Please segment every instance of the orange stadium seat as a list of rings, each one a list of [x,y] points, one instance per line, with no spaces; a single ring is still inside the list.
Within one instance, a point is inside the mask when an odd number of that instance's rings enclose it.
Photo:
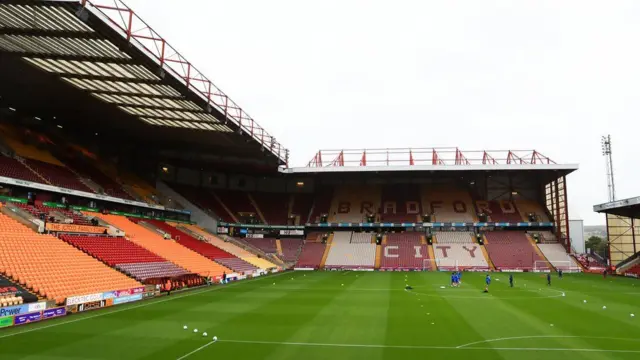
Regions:
[[[120,273],[61,240],[49,235],[37,234],[30,229],[5,215],[0,214],[0,271],[44,297],[54,300],[58,303],[63,303],[66,298],[71,296],[96,293],[142,286],[139,282]]]
[[[160,235],[137,224],[122,216],[100,214],[98,217],[125,232],[128,238],[133,242],[170,261],[193,273],[196,273],[202,276],[221,276],[224,272],[231,273],[231,270],[214,262],[199,254],[173,241],[163,239]]]

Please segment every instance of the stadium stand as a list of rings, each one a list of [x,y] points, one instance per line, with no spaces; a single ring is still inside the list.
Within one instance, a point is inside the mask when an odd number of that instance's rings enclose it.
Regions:
[[[578,265],[575,261],[574,258],[570,256],[562,245],[558,243],[554,243],[548,244],[539,243],[538,246],[541,251],[554,268],[565,271],[574,270],[578,269]]]
[[[337,188],[334,194],[330,211],[330,222],[364,222],[367,214],[376,215],[380,207],[381,191],[381,187],[369,185],[367,186],[342,186]]]
[[[164,240],[160,235],[137,224],[124,217],[116,215],[100,214],[98,217],[125,232],[130,240],[135,243],[168,260],[192,273],[194,273],[204,276],[219,277],[225,272],[230,273],[231,270],[214,262],[199,254],[171,240]]]
[[[4,123],[0,125],[0,135],[6,144],[14,151],[16,155],[22,158],[35,160],[59,166],[64,166],[60,161],[51,155],[48,151],[41,149],[32,143],[44,145],[51,142],[45,136],[35,134],[28,130],[20,130],[8,124]]]
[[[63,241],[49,235],[37,234],[30,229],[5,215],[0,214],[0,265],[0,271],[24,285],[43,297],[54,300],[59,304],[64,302],[67,297],[80,294],[88,294],[137,287],[141,284],[89,256]]]
[[[298,239],[282,239],[280,240],[282,247],[282,253],[283,251],[282,259],[287,262],[296,262],[300,253],[303,242]]]
[[[207,212],[215,215],[216,218],[226,222],[237,222],[237,218],[222,204],[215,195],[204,189],[184,185],[174,184],[170,184],[171,188],[180,194],[190,202]]]
[[[170,234],[172,238],[181,245],[202,255],[209,259],[237,272],[251,272],[257,270],[257,268],[251,264],[215,246],[208,242],[198,240],[187,233],[180,230],[164,222],[157,220],[143,220],[162,231]]]
[[[353,232],[351,235],[351,241],[349,241],[353,244],[363,243],[364,244],[368,244],[372,243],[372,233],[360,232]]]
[[[64,159],[66,164],[74,169],[77,173],[85,175],[102,188],[105,194],[113,197],[131,200],[134,200],[122,187],[121,185],[105,174],[91,165],[80,159],[69,157]]]
[[[184,228],[199,236],[206,241],[215,246],[247,262],[260,269],[268,269],[275,268],[278,266],[267,260],[262,258],[261,258],[250,252],[232,243],[220,239],[208,233],[204,230],[194,225],[180,224],[179,227]]]
[[[84,217],[81,213],[77,213],[73,211],[63,208],[46,206],[41,203],[37,201],[34,205],[30,205],[21,203],[15,203],[14,205],[25,210],[37,218],[44,214],[46,217],[63,218],[64,222],[73,223],[73,224],[90,226],[92,225],[88,219]]]
[[[276,225],[280,225],[287,224],[289,212],[289,202],[290,198],[287,194],[279,193],[273,193],[255,192],[250,194],[250,196],[255,202],[256,208],[264,217],[267,224]]]
[[[0,155],[0,176],[21,180],[39,183],[46,183],[45,180],[28,168],[22,163],[16,159]]]
[[[381,213],[381,220],[385,222],[414,222],[419,221],[420,216],[423,214],[421,202],[420,185],[408,184],[410,185],[387,185],[382,188],[381,197],[382,197],[380,213]]]
[[[478,212],[487,214],[489,222],[505,222],[514,223],[523,222],[523,219],[512,201],[477,201]]]
[[[252,247],[254,247],[262,251],[267,254],[276,254],[277,252],[276,239],[270,238],[235,238],[238,240]]]
[[[427,245],[421,244],[421,233],[407,232],[404,233],[392,233],[387,235],[386,244],[382,246],[380,269],[384,270],[399,269],[412,269],[421,270],[430,267],[425,264],[425,260],[429,260],[430,256]]]
[[[241,219],[253,215],[256,220],[262,220],[256,217],[257,211],[251,202],[246,192],[233,190],[216,190],[212,193],[219,199],[220,203],[230,211],[232,215],[238,219]],[[248,223],[248,221],[240,221],[244,223]]]
[[[92,256],[112,267],[114,267],[143,282],[148,279],[152,278],[175,277],[189,274],[187,271],[140,246],[120,237],[73,235],[64,234],[59,237],[72,245]]]
[[[303,246],[299,257],[295,266],[299,268],[312,268],[317,269],[321,264],[324,253],[325,253],[326,245],[322,243],[316,242],[306,242]]]
[[[463,244],[474,243],[474,232],[452,232],[443,231],[441,232],[435,232],[435,236],[438,244],[442,243],[447,244]]]
[[[631,275],[636,277],[640,277],[640,264],[637,264],[625,271],[625,274]]]
[[[324,214],[330,215],[330,212],[332,204],[332,199],[334,194],[333,189],[327,187],[319,189],[314,196],[312,208],[310,214],[310,223],[320,223],[320,217]]]
[[[314,204],[314,195],[305,193],[299,193],[293,195],[292,200],[293,202],[291,207],[291,211],[290,215],[298,219],[295,224],[296,225],[304,224],[310,221],[311,210]]]
[[[539,232],[539,238],[541,243],[547,244],[551,244],[558,243],[558,241],[555,235],[549,231],[543,231]]]
[[[19,305],[25,303],[29,303],[38,301],[38,297],[34,294],[25,289],[21,286],[5,277],[0,275],[0,307],[10,306],[15,305]]]
[[[350,243],[351,233],[347,232],[336,232],[327,258],[325,262],[325,268],[373,268],[375,264],[376,248],[376,244],[366,243]]]
[[[306,241],[309,242],[321,242],[324,235],[324,233],[322,232],[308,232],[306,236]]]
[[[74,190],[82,191],[90,193],[94,193],[95,192],[82,182],[79,177],[67,168],[66,167],[29,159],[25,159],[25,164],[30,168],[37,172],[49,183],[52,185]]]
[[[433,245],[434,252],[438,269],[443,270],[462,270],[467,269],[486,270],[490,268],[480,248],[480,245],[472,243],[458,243],[454,242],[450,243],[439,243]]]
[[[531,200],[518,200],[514,202],[516,206],[519,211],[524,222],[530,222],[528,214],[535,214],[535,216],[539,222],[549,222],[549,218],[546,212],[542,206],[536,202]]]
[[[437,186],[433,187],[429,185],[424,185],[422,189],[422,201],[423,211],[435,215],[432,221],[445,222],[472,222],[476,221],[475,210],[470,194],[466,191],[444,186]]]
[[[485,233],[488,242],[485,246],[493,263],[498,270],[520,269],[525,270],[533,270],[535,261],[540,261],[537,267],[539,269],[543,268],[545,260],[539,256],[527,238],[524,232],[516,231],[494,231]]]

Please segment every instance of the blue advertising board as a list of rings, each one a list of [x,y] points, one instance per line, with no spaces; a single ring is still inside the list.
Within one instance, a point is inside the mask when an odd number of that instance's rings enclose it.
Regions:
[[[58,317],[66,315],[66,308],[64,307],[61,307],[57,308],[50,309],[43,311],[42,315],[43,319],[48,319],[56,317]]]
[[[14,325],[20,325],[32,322],[36,322],[41,320],[42,318],[42,312],[36,312],[32,313],[29,313],[21,315],[18,315],[14,317]]]

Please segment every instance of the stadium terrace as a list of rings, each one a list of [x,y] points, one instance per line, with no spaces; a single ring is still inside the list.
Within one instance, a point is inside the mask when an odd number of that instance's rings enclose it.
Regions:
[[[635,279],[612,277],[616,273],[638,274],[638,250],[622,240],[609,259],[586,258],[574,250],[568,219],[567,176],[579,168],[576,164],[557,162],[535,150],[469,150],[462,148],[351,149],[321,150],[304,166],[289,165],[289,151],[122,1],[36,1],[10,0],[0,3],[0,315],[0,346],[4,358],[141,358],[193,359],[226,356],[326,359],[370,356],[383,359],[422,356],[491,358],[510,356],[533,356],[540,351],[578,359],[589,353],[612,359],[638,357]],[[621,216],[612,205],[596,209]],[[609,223],[620,225],[622,220],[609,218]]]

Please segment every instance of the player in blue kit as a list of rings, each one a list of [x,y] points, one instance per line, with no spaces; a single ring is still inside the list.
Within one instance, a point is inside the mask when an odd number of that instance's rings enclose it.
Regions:
[[[457,276],[455,272],[451,274],[451,285],[452,287],[456,287],[458,281]]]
[[[489,292],[489,288],[491,281],[491,279],[490,274],[487,274],[485,280],[485,284],[486,284],[484,292],[487,293]]]

